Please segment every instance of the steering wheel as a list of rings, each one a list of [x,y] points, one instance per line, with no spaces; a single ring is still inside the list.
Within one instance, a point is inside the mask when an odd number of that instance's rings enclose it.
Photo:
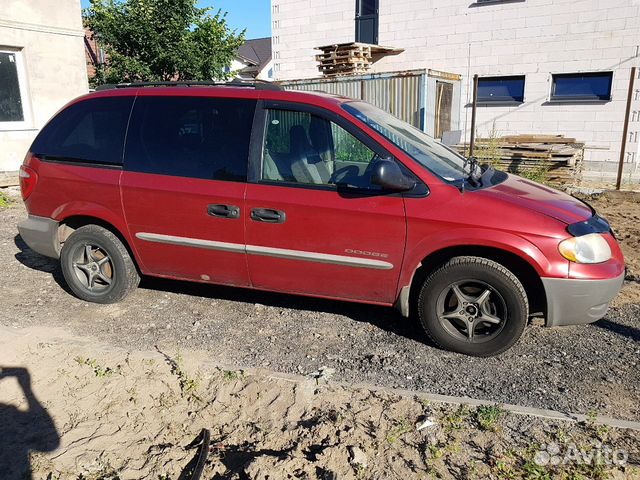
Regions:
[[[342,180],[349,176],[359,176],[361,170],[357,166],[353,165],[348,165],[337,170],[333,172],[328,182],[334,184],[338,183]]]

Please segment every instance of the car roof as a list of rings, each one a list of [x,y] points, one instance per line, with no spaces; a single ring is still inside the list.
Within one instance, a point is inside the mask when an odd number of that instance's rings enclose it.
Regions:
[[[81,97],[76,100],[115,96],[200,96],[207,97],[257,99],[287,101],[320,105],[332,104],[338,106],[353,99],[320,91],[285,90],[276,84],[271,84],[267,86],[254,88],[250,85],[218,84],[195,83],[181,84],[170,82],[155,84],[130,84],[116,85],[104,87]]]

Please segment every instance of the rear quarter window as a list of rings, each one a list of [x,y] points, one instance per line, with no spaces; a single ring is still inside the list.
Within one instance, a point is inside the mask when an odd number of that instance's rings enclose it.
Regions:
[[[256,100],[202,97],[187,97],[143,96],[137,98],[129,128],[125,153],[125,169],[129,171],[203,179],[246,182],[250,140],[256,104]]]
[[[31,148],[32,153],[46,159],[110,165],[121,165],[123,160],[123,151],[127,125],[133,102],[133,97],[105,97],[80,101],[65,109],[53,118],[43,129],[37,137]]]

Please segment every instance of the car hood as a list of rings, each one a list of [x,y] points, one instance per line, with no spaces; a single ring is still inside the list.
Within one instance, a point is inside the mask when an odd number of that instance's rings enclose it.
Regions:
[[[546,186],[528,180],[518,176],[509,174],[506,180],[499,184],[479,191],[484,195],[501,202],[505,202],[534,211],[568,224],[584,221],[593,215],[592,209],[583,202],[567,194]]]

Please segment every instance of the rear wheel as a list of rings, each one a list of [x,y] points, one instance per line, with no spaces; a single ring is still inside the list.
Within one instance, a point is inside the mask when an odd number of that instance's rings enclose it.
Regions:
[[[421,324],[430,338],[440,347],[469,355],[484,357],[499,354],[510,348],[520,337],[527,323],[528,317],[528,305],[526,293],[521,283],[514,274],[500,264],[484,258],[476,257],[456,257],[432,273],[423,284],[419,298],[419,313]]]
[[[64,277],[69,287],[77,297],[87,301],[106,304],[119,302],[138,286],[140,279],[133,261],[126,248],[116,235],[104,228],[96,225],[88,225],[79,228],[65,241],[61,253],[61,264]]]

